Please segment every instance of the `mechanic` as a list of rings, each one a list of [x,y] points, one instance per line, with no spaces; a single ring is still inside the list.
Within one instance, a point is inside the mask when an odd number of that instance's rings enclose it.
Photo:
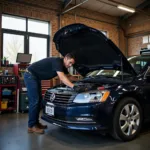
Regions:
[[[42,101],[41,84],[41,80],[49,80],[57,76],[57,74],[59,78],[63,83],[77,92],[80,92],[85,90],[81,87],[73,84],[70,80],[74,80],[74,78],[73,76],[67,77],[68,72],[67,69],[73,65],[74,63],[75,65],[75,58],[73,54],[69,53],[63,58],[59,58],[51,57],[43,59],[32,64],[27,68],[25,73],[24,74],[24,81],[27,88],[27,92],[29,101],[29,110],[28,129],[28,133],[36,133],[43,134],[45,129],[47,128],[47,125],[44,125],[39,122],[39,115],[41,107]]]

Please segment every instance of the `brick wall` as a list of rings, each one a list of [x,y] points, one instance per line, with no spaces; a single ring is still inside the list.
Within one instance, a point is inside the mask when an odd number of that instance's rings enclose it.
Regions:
[[[107,31],[109,39],[110,38],[119,48],[119,33],[118,29],[119,21],[117,17],[115,17],[103,14],[93,11],[82,8],[78,7],[80,8],[75,9],[64,15],[63,14],[62,21],[62,26],[64,26],[73,23],[82,23],[97,29],[100,30]],[[74,14],[76,14],[76,18],[75,16]]]
[[[55,46],[53,42],[52,41],[53,36],[55,32],[59,29],[58,22],[58,17],[57,15],[60,8],[60,6],[58,2],[54,0],[49,1],[49,0],[30,0],[23,0],[20,2],[13,2],[13,0],[11,1],[4,0],[0,1],[0,13],[6,13],[10,14],[15,15],[37,19],[48,21],[50,22],[51,28],[51,32],[50,51],[51,49],[50,55],[53,56],[57,56],[58,54],[59,53],[55,50]],[[3,50],[1,49],[0,53]],[[0,49],[1,47],[1,45],[0,44]],[[1,25],[1,21],[0,23]],[[48,5],[45,5],[46,4]],[[1,34],[1,31],[0,33]],[[1,38],[2,36],[0,37]]]
[[[118,37],[119,39],[118,35],[119,31],[118,33],[118,29],[116,25],[112,25],[107,23],[101,22],[94,20],[89,19],[81,17],[79,17],[77,16],[75,21],[74,17],[71,16],[67,14],[65,16],[64,14],[63,21],[64,19],[63,23],[64,22],[63,26],[68,25],[66,24],[76,23],[74,22],[78,23],[82,23],[95,28],[99,30],[107,31],[108,36],[118,47],[119,45],[119,41]]]
[[[27,17],[49,21],[51,26],[51,31],[50,52],[50,56],[59,56],[59,53],[56,51],[54,43],[53,44],[52,39],[55,33],[59,28],[59,26],[63,27],[64,26],[73,23],[83,23],[90,26],[98,29],[101,30],[107,31],[109,37],[119,48],[119,37],[118,22],[118,18],[96,12],[95,12],[85,9],[78,8],[67,13],[63,15],[62,14],[61,20],[59,25],[59,19],[58,15],[60,8],[60,3],[56,0],[21,0],[23,1],[15,0],[1,0],[0,3],[0,14],[5,13],[12,14],[20,16]],[[0,42],[0,52],[2,51],[1,47],[1,43]],[[1,31],[0,30],[0,38],[2,38]],[[74,15],[76,12],[76,18],[75,15]],[[1,26],[1,21],[0,24]]]
[[[141,48],[147,48],[147,45],[149,44],[143,44],[143,36],[137,36],[139,37],[128,38],[128,55],[130,56],[135,55],[139,55],[140,53]]]
[[[143,48],[147,47],[147,44],[143,44],[143,36],[150,35],[150,16],[147,15],[142,13],[137,13],[133,15],[128,19],[123,22],[123,23],[125,27],[126,35],[128,40],[127,41],[128,56],[134,55],[138,55],[141,53],[139,53],[141,48]],[[149,10],[143,10],[148,13],[149,13]]]

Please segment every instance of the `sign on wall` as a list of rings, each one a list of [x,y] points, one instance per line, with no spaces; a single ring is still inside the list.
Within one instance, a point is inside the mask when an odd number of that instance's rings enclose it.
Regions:
[[[149,36],[143,36],[143,44],[149,43]]]

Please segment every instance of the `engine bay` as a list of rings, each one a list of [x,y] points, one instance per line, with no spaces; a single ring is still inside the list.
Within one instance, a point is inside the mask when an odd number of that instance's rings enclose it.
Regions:
[[[97,90],[99,86],[100,87],[103,87],[103,89],[108,89],[114,87],[118,85],[127,84],[131,82],[133,78],[131,79],[126,80],[122,81],[120,79],[109,77],[101,76],[97,76],[99,77],[87,77],[83,79],[76,82],[73,82],[74,84],[82,87],[89,90],[89,91],[92,90]],[[74,93],[74,90],[71,88],[63,84],[59,84],[61,85],[58,85],[54,87],[53,87],[49,90],[52,92],[56,92],[63,93],[65,92]]]

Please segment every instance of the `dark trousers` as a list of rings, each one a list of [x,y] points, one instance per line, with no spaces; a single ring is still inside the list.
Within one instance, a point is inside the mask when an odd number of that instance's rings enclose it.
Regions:
[[[41,81],[39,80],[34,76],[28,72],[25,72],[24,75],[24,81],[27,88],[27,92],[29,101],[29,114],[28,127],[32,127],[36,125],[39,121],[39,115],[41,107],[42,101],[41,86]]]

